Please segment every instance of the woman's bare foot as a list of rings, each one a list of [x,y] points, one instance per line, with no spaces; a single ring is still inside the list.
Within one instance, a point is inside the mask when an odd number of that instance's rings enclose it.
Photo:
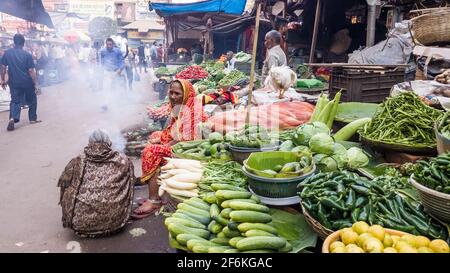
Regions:
[[[136,219],[141,219],[151,215],[155,213],[161,208],[161,202],[157,202],[149,200],[147,200],[141,204],[138,208],[133,211],[132,217]]]

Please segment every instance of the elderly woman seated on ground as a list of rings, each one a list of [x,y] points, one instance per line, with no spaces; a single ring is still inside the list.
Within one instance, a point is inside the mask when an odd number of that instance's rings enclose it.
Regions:
[[[60,202],[62,209],[62,218],[63,226],[73,229],[78,235],[90,237],[103,236],[120,231],[127,223],[131,212],[133,201],[133,187],[135,180],[133,164],[127,157],[112,149],[112,143],[108,134],[105,130],[98,129],[93,132],[89,138],[89,142],[83,153],[69,162],[59,180],[58,185],[61,189]]]

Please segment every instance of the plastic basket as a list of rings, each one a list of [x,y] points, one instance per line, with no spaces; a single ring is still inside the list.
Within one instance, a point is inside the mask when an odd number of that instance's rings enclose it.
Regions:
[[[329,87],[329,92],[331,97],[334,97],[336,93],[342,89],[341,101],[346,102],[367,102],[378,103],[384,101],[386,97],[389,97],[392,86],[404,81],[405,75],[405,67],[398,67],[393,69],[378,70],[362,69],[350,69],[346,68],[338,69],[333,69],[331,80]]]
[[[297,196],[297,187],[300,182],[314,174],[316,168],[313,164],[313,169],[309,172],[300,176],[292,178],[268,178],[257,176],[251,173],[243,165],[242,169],[244,173],[248,178],[248,183],[253,192],[260,196],[272,198],[287,198]]]
[[[433,190],[417,182],[412,175],[409,180],[412,185],[416,188],[419,193],[419,196],[424,207],[427,212],[438,219],[450,224],[450,194],[447,194]]]
[[[311,216],[303,205],[304,204],[300,203],[302,208],[303,214],[307,223],[311,226],[311,227],[318,235],[322,240],[325,240],[328,236],[334,232],[334,231],[331,230],[327,228],[320,224],[320,222],[319,222]]]

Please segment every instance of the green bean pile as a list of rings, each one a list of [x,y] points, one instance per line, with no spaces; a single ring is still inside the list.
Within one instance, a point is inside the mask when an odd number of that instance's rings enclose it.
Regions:
[[[204,166],[204,170],[202,178],[199,184],[199,188],[201,193],[208,192],[214,192],[210,185],[216,183],[227,184],[238,187],[245,188],[247,184],[247,178],[244,174],[242,170],[242,166],[238,163],[234,161],[224,162],[218,162],[210,161]]]
[[[411,92],[406,92],[394,97],[387,98],[385,102],[381,105],[381,110],[378,111],[370,123],[366,124],[363,130],[363,136],[371,140],[380,141],[385,143],[398,144],[419,147],[428,147],[432,148],[436,146],[435,134],[433,128],[435,122],[441,118],[442,112],[431,107],[423,103],[418,96]]]
[[[440,121],[438,130],[441,134],[447,138],[450,138],[450,112],[446,112],[444,116],[441,121]]]

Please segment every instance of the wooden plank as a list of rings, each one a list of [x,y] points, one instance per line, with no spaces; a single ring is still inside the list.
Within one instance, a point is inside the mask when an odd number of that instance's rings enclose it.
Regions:
[[[316,12],[315,17],[314,25],[312,42],[311,47],[310,55],[309,60],[310,63],[313,62],[315,50],[317,42],[317,39],[320,16],[321,2],[321,0],[317,0]]]
[[[255,30],[254,33],[254,37],[252,53],[252,59],[250,77],[250,81],[248,89],[249,90],[248,95],[247,111],[246,116],[246,124],[250,124],[250,114],[252,102],[252,94],[254,85],[255,73],[256,58],[257,52],[257,47],[259,32],[260,19],[261,7],[261,3],[259,2],[257,7],[256,20]]]

